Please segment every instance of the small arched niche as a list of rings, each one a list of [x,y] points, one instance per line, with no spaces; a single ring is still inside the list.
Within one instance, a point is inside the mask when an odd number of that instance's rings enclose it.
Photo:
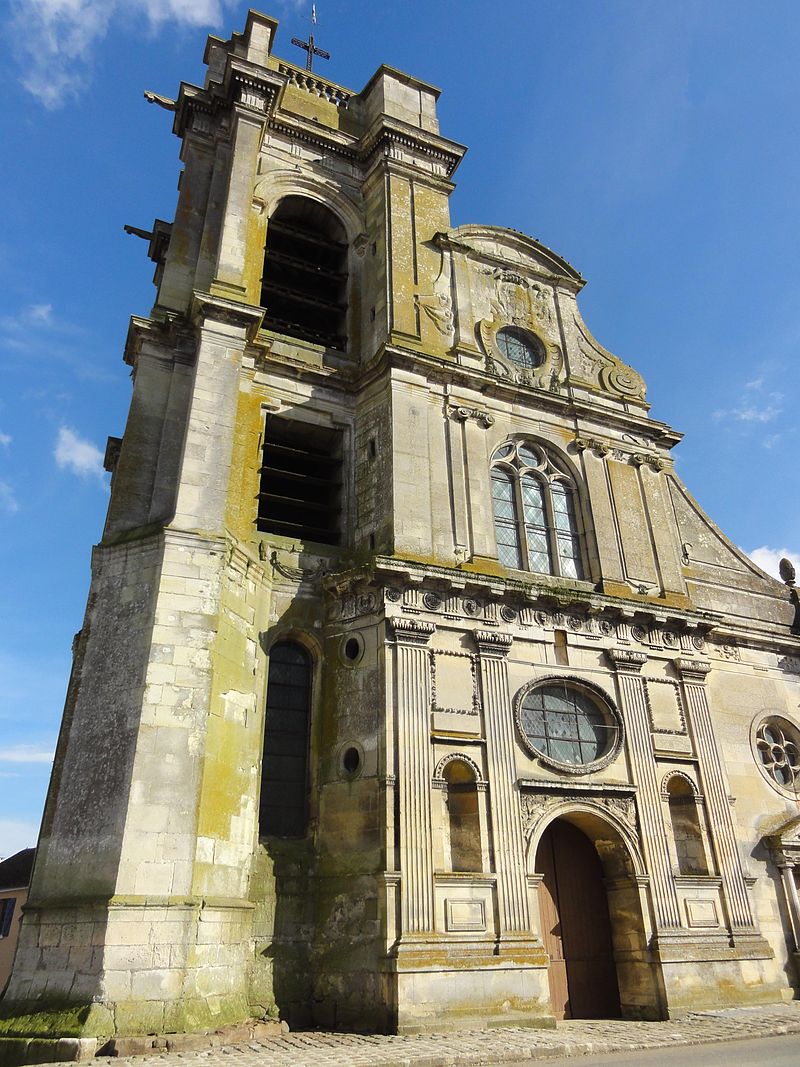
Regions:
[[[293,195],[280,200],[268,222],[261,296],[261,303],[266,310],[264,326],[279,333],[343,351],[347,349],[347,309],[348,247],[345,229],[338,217],[326,206],[308,197]]]
[[[473,768],[463,760],[453,759],[444,767],[445,799],[450,857],[450,870],[457,872],[478,872],[482,870],[482,853],[478,785]]]
[[[690,781],[684,775],[673,775],[667,780],[665,789],[675,850],[676,872],[679,876],[709,875],[708,861],[698,807],[699,799]]]

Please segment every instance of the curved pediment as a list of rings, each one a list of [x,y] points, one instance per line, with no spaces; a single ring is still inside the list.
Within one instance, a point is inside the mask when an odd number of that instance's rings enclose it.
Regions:
[[[488,261],[495,261],[506,266],[513,264],[523,269],[550,277],[554,276],[571,284],[577,291],[586,283],[580,273],[558,254],[522,232],[499,227],[471,224],[467,224],[448,231],[442,236],[453,242],[467,246],[473,254]]]
[[[524,233],[499,227],[468,224],[435,235],[434,242],[442,254],[440,272],[430,292],[417,295],[418,306],[465,360],[482,355],[486,372],[518,386],[556,393],[571,391],[573,395],[601,396],[646,410],[645,383],[639,374],[598,343],[581,320],[576,297],[586,280],[564,259]],[[497,341],[510,328],[526,333],[541,357],[529,363],[514,365]]]

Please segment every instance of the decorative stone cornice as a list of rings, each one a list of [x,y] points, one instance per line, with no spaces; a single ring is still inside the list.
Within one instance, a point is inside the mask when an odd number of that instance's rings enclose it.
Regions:
[[[707,675],[711,669],[711,665],[708,661],[699,659],[679,657],[673,662],[676,668],[684,680],[699,683],[703,683]]]
[[[206,89],[183,83],[175,107],[174,133],[182,138],[189,129],[196,134],[211,135],[221,113],[228,112],[234,106],[263,118],[269,118],[275,111],[287,81],[285,76],[241,58],[229,56],[223,82],[212,82]]]
[[[191,315],[197,325],[202,326],[214,322],[241,328],[245,331],[249,343],[254,340],[260,327],[264,313],[263,309],[204,292],[194,290],[193,295]]]
[[[646,654],[625,648],[611,648],[606,650],[606,654],[618,671],[633,673],[639,673],[647,658]]]
[[[594,438],[579,436],[574,439],[574,447],[579,452],[590,450],[596,451],[599,455],[604,457],[608,455],[611,449],[609,444]]]
[[[503,658],[509,653],[513,640],[512,635],[492,630],[480,630],[473,632],[472,636],[478,650],[481,655]]]
[[[379,120],[364,136],[359,146],[359,157],[363,165],[369,165],[377,154],[391,158],[398,149],[404,149],[435,162],[441,170],[443,177],[450,179],[466,151],[465,146],[436,134],[400,122],[382,115]]]
[[[492,415],[479,409],[462,406],[457,406],[449,409],[450,416],[455,420],[465,422],[470,419],[474,420],[484,429],[489,428],[494,424],[495,420]]]
[[[648,464],[657,472],[664,470],[666,465],[665,461],[659,456],[646,453],[635,452],[630,454],[630,460],[633,465],[639,467]]]
[[[430,638],[436,629],[436,625],[416,618],[409,618],[402,615],[388,620],[392,628],[396,642],[403,645],[426,646]]]

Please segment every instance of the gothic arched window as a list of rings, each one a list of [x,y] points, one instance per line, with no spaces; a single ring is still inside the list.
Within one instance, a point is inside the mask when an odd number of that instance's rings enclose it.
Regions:
[[[557,468],[542,448],[527,441],[511,441],[502,445],[493,456],[491,477],[494,517],[499,561],[507,567],[578,579],[583,576],[574,487],[567,475]]]
[[[347,344],[347,241],[345,231],[337,216],[322,204],[303,196],[289,196],[281,201],[268,221],[261,300],[265,309],[264,326],[275,331],[344,351]]]
[[[259,816],[259,831],[261,836],[270,835],[293,838],[305,837],[307,823],[308,761],[311,685],[311,660],[307,651],[295,642],[283,641],[274,645],[270,652],[266,705]]]

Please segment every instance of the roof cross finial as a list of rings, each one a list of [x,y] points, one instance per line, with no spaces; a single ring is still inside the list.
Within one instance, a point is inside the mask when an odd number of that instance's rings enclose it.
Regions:
[[[304,49],[307,53],[306,64],[306,70],[311,71],[313,67],[313,58],[315,55],[325,59],[330,59],[330,53],[316,47],[313,32],[313,26],[317,24],[316,11],[316,5],[312,3],[312,11],[311,16],[312,30],[309,34],[308,41],[304,41],[297,38],[292,38],[291,43],[296,46]]]

